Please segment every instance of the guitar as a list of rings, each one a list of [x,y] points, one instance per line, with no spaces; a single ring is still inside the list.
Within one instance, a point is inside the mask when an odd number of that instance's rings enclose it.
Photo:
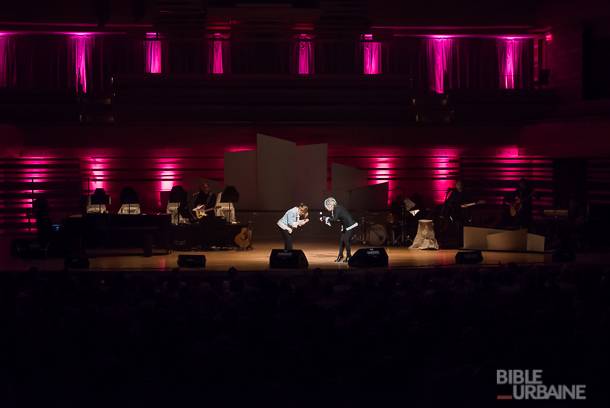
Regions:
[[[484,200],[479,200],[475,202],[473,202],[462,204],[459,206],[462,208],[467,208],[479,205],[486,204],[486,201]]]
[[[507,203],[509,206],[509,212],[511,217],[515,217],[521,212],[523,204],[524,199],[523,201],[520,196],[516,196],[513,201],[512,203]],[[530,200],[534,195],[534,191],[533,191],[525,197],[525,200]]]
[[[251,249],[252,247],[251,242],[252,244],[252,230],[249,223],[248,227],[242,227],[240,232],[235,236],[234,241],[237,246],[242,250]]]
[[[196,219],[200,219],[207,216],[207,212],[213,211],[214,210],[218,208],[220,208],[220,206],[208,208],[206,209],[204,204],[203,206],[203,204],[196,207],[192,210],[195,214]]]

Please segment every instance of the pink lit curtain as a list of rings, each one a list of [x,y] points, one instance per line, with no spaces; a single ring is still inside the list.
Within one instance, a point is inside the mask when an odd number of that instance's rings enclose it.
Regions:
[[[498,53],[499,81],[499,85],[500,89],[513,89],[522,88],[523,84],[521,80],[522,74],[522,65],[521,67],[523,48],[523,41],[519,39],[499,39],[497,43]]]
[[[366,41],[362,43],[363,53],[363,73],[366,75],[377,75],[382,73],[382,46],[380,42],[370,41]]]
[[[222,40],[212,40],[212,54],[211,73],[216,74],[224,74],[223,55],[223,49]]]
[[[221,75],[229,73],[230,69],[229,48],[229,39],[222,36],[214,36],[208,40],[208,73],[215,75]]]
[[[305,76],[314,74],[314,61],[313,44],[310,39],[299,39],[296,44],[297,68],[297,74]]]
[[[16,80],[15,73],[16,75],[15,64],[15,54],[14,43],[9,35],[0,34],[0,88],[6,88],[15,86]]]
[[[162,74],[163,49],[161,40],[154,38],[148,38],[144,41],[145,61],[145,73],[154,74]]]
[[[429,88],[432,92],[440,94],[445,93],[449,86],[449,76],[452,63],[452,52],[453,40],[449,38],[430,38],[426,40],[426,46],[428,69],[428,82]]]
[[[77,35],[69,38],[70,46],[70,52],[69,56],[70,60],[69,64],[72,69],[71,78],[72,76],[71,85],[77,94],[85,94],[91,89],[92,68],[92,61],[94,41],[92,37],[84,35]]]

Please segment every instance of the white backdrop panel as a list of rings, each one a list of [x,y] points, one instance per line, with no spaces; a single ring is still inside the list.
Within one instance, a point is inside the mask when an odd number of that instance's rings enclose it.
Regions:
[[[313,209],[320,209],[323,205],[323,201],[326,197],[327,183],[327,168],[328,144],[309,145],[297,146],[296,150],[297,160],[296,160],[298,171],[296,175],[297,179],[296,188],[294,199],[295,203],[303,202]]]
[[[366,171],[360,170],[356,168],[336,163],[332,163],[332,191],[351,190],[355,188],[366,186],[368,182]]]
[[[386,182],[353,189],[350,192],[349,209],[364,211],[369,210],[383,210],[387,208],[388,190],[388,183]]]
[[[258,210],[278,210],[287,209],[295,205],[294,198],[296,190],[298,169],[296,159],[296,143],[260,134],[257,134],[257,153],[258,201]]]
[[[239,209],[257,209],[257,152],[253,149],[252,151],[228,152],[224,153],[224,180],[225,186],[232,185],[237,189],[240,195],[240,199],[236,207]]]

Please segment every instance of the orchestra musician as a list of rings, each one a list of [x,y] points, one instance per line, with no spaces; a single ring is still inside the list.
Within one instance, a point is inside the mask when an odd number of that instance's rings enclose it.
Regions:
[[[483,204],[482,200],[476,201],[472,201],[464,191],[464,185],[462,181],[457,180],[454,188],[448,188],[443,205],[441,209],[441,230],[445,236],[447,234],[447,230],[451,229],[452,233],[448,233],[454,237],[458,247],[462,245],[462,230],[464,225],[471,222],[470,208],[476,205]]]
[[[339,222],[341,225],[341,232],[339,246],[339,252],[335,262],[342,262],[340,261],[348,262],[351,257],[351,239],[358,225],[349,212],[343,207],[338,204],[335,198],[329,197],[324,202],[324,208],[332,214],[329,216],[324,216],[320,217],[320,221],[324,222],[329,226],[331,226],[331,222]],[[343,258],[344,247],[346,251],[346,257]]]
[[[530,228],[532,224],[533,202],[535,191],[531,186],[529,182],[526,178],[521,178],[515,190],[505,198],[504,203],[509,206],[509,214],[512,219],[512,224],[524,228]]]
[[[293,245],[292,234],[295,229],[303,226],[309,221],[308,216],[308,206],[302,203],[288,210],[277,222],[279,228],[284,242],[284,250],[293,250]]]
[[[198,206],[203,205],[206,209],[214,207],[216,203],[216,194],[212,192],[208,183],[202,183],[199,187],[199,191],[194,194],[193,208]]]
[[[464,210],[468,201],[466,194],[463,189],[463,181],[457,180],[454,188],[449,188],[446,193],[443,208],[443,216],[452,222],[463,223],[465,218],[465,214]]]

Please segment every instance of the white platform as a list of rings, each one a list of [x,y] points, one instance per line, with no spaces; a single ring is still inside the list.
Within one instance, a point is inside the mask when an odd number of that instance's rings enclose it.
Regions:
[[[463,245],[464,249],[488,250],[505,251],[540,252],[544,252],[545,237],[540,235],[528,233],[527,229],[511,230],[465,226],[463,232]]]

